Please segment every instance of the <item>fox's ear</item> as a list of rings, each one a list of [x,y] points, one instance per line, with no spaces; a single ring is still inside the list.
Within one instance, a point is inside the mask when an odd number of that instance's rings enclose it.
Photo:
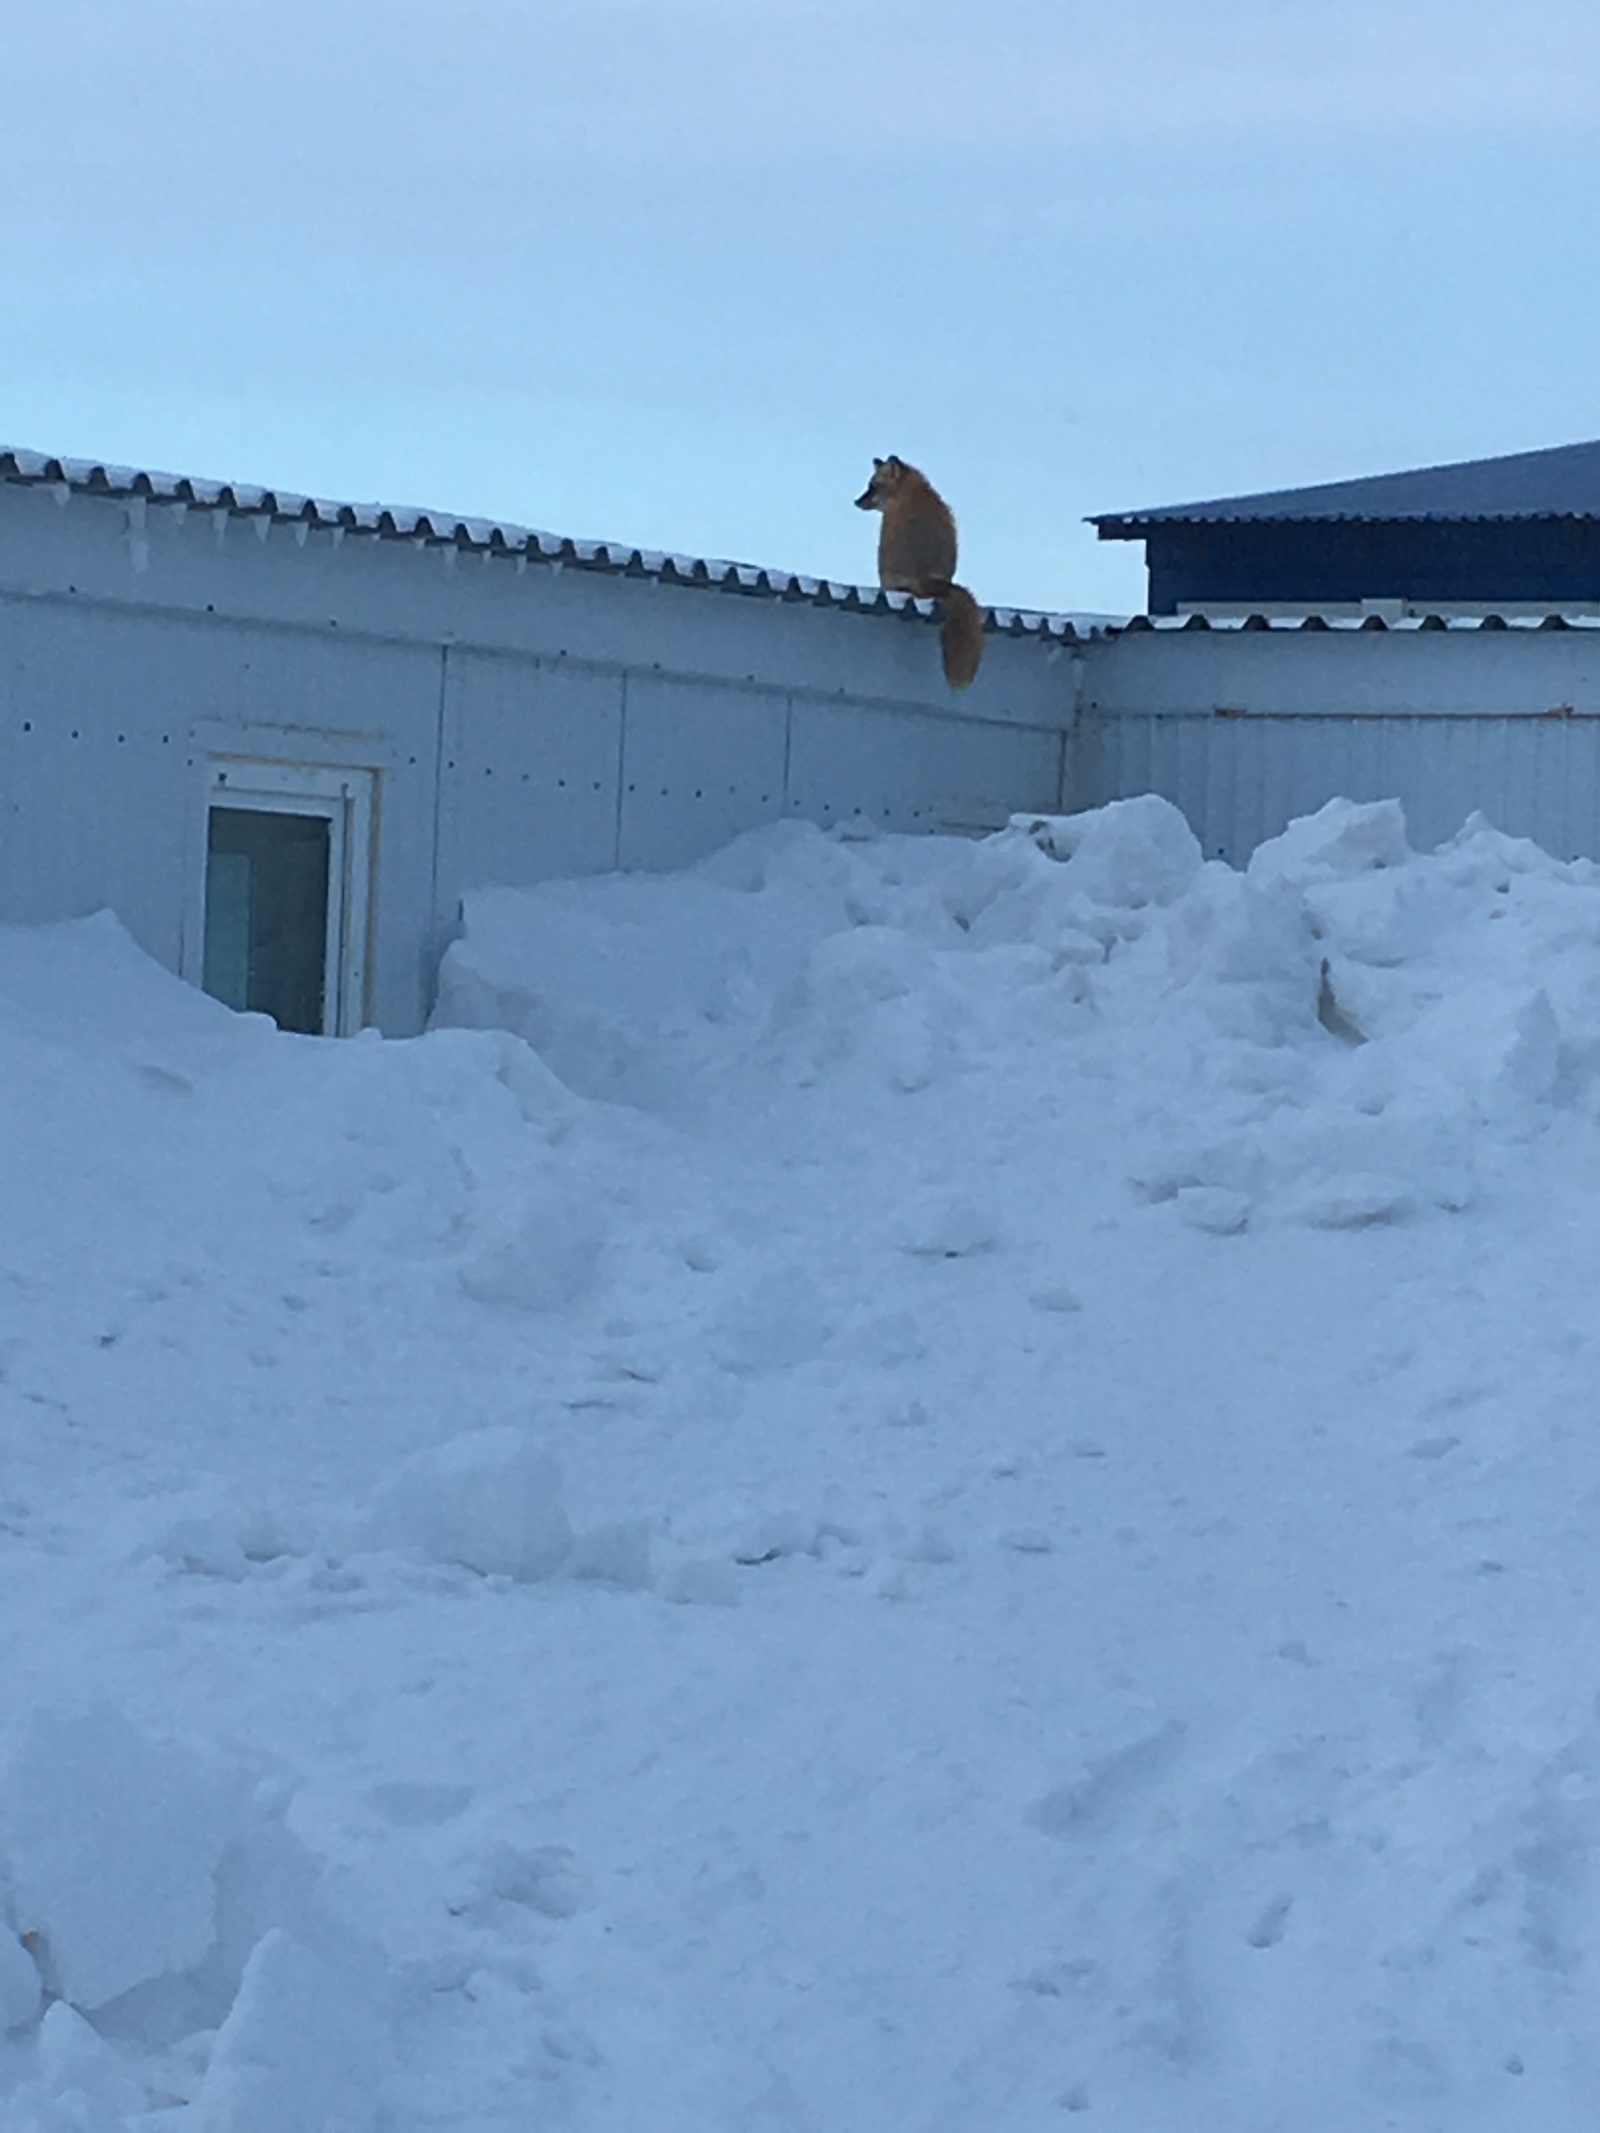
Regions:
[[[880,470],[885,466],[885,462],[881,457],[874,456],[873,463],[875,470]]]

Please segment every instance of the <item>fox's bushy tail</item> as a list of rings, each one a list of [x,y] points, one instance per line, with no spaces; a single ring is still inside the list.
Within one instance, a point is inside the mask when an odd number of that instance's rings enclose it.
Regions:
[[[963,689],[971,683],[978,669],[983,648],[984,612],[967,588],[951,582],[938,588],[943,610],[941,644],[944,674],[951,689]]]

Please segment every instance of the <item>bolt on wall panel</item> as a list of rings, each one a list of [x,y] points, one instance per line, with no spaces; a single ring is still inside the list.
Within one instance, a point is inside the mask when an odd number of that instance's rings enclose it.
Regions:
[[[788,740],[788,698],[778,693],[634,672],[627,679],[620,803],[619,865],[628,869],[668,869],[684,866],[716,850],[742,832],[783,816]]]
[[[489,885],[513,887],[608,870],[617,864],[617,790],[623,691],[621,672],[452,648],[446,656],[439,790],[438,916],[452,923],[463,891]]]
[[[862,819],[889,831],[981,832],[998,827],[1014,812],[1055,812],[1062,804],[1063,736],[1058,732],[891,711],[869,706],[797,699],[794,706],[789,787],[789,813],[823,824]]]
[[[53,605],[0,602],[0,696],[6,732],[0,750],[6,797],[0,841],[0,914],[16,923],[44,923],[112,907],[146,951],[176,970],[183,903],[187,730],[184,702],[162,685],[162,626],[148,618],[102,610],[65,611]]]

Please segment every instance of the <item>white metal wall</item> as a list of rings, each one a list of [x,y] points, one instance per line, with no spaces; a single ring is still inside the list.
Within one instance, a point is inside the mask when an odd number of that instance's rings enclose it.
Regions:
[[[520,887],[551,876],[591,873],[616,865],[617,784],[621,745],[623,674],[456,646],[443,655],[443,711],[438,794],[439,846],[435,907],[450,911],[464,888],[487,883]]]
[[[921,621],[550,567],[189,507],[0,484],[0,922],[56,920],[111,905],[151,954],[178,970],[202,851],[208,771],[227,758],[356,769],[374,774],[376,834],[368,963],[372,1019],[392,1034],[423,1026],[439,956],[467,890],[602,870],[682,866],[746,829],[786,814],[904,828],[991,827],[1013,809],[1057,809],[1076,692],[1073,655],[1033,637],[991,637],[977,684],[958,698],[943,687],[936,629]]]
[[[677,866],[778,815],[869,820],[889,829],[987,829],[1015,810],[1078,807],[1153,789],[1184,807],[1208,851],[1242,863],[1257,843],[1333,795],[1402,798],[1419,844],[1450,836],[1473,809],[1563,855],[1600,855],[1600,629],[1131,630],[1072,650],[1031,637],[990,637],[976,685],[953,697],[939,678],[937,630],[917,621],[591,573],[190,508],[0,484],[0,920],[44,920],[111,905],[152,953],[179,968],[207,764],[230,756],[361,769],[375,774],[377,827],[370,963],[374,1019],[394,1033],[422,1026],[439,955],[465,890],[614,868]]]
[[[376,769],[384,792],[372,890],[393,940],[431,939],[438,656],[416,647],[306,638],[294,632],[151,614],[131,609],[0,598],[0,918],[28,924],[112,907],[146,949],[176,971],[203,822],[204,765],[213,755]],[[418,1025],[422,956],[392,953],[374,974],[373,1013],[384,1026]]]
[[[447,654],[438,877],[438,904],[448,916],[468,887],[521,884],[618,867],[649,870],[681,867],[758,824],[793,815],[826,826],[848,819],[904,831],[994,829],[1018,808],[1062,805],[1063,730],[934,714],[918,706],[887,706],[757,683],[740,684],[453,649]],[[1064,704],[1070,707],[1070,667],[1059,669]]]
[[[624,868],[665,869],[683,865],[723,844],[742,829],[773,821],[786,810],[788,697],[769,687],[733,685],[635,672],[628,675],[624,700],[617,861]]]
[[[1402,799],[1414,844],[1427,848],[1451,836],[1475,809],[1508,833],[1529,836],[1560,857],[1600,856],[1600,630],[1511,629],[1147,632],[1096,643],[1085,662],[1083,724],[1074,742],[1073,781],[1102,799],[1156,790],[1184,809],[1208,853],[1241,865],[1257,844],[1335,796]]]
[[[1001,826],[1010,814],[1036,804],[1016,797],[1023,792],[1057,793],[1053,807],[1085,804],[1085,796],[1067,796],[1064,787],[1064,733],[1019,726],[979,726],[893,709],[841,706],[822,700],[797,700],[793,705],[789,775],[790,812],[825,825],[864,817],[880,828],[897,831],[987,831]]]

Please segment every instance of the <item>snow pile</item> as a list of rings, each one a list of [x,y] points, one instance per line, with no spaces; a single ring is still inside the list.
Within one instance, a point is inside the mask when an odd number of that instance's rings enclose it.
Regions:
[[[236,1998],[217,2035],[191,2115],[198,2133],[360,2133],[377,2122],[382,2105],[381,2085],[390,2053],[378,2010],[353,1999],[335,1967],[281,1928],[274,1928],[252,1950]]]
[[[16,2035],[40,2019],[34,2074],[17,2085],[16,2104],[74,2124],[73,2110],[131,2111],[154,2084],[194,2103],[182,2121],[213,2133],[358,2133],[375,2122],[391,2057],[389,1993],[381,1965],[326,1913],[317,1895],[318,1869],[285,1830],[270,1795],[244,1766],[155,1735],[105,1702],[68,1715],[44,1708],[29,1716],[0,1779],[0,1847],[9,1924],[0,1929],[0,2026]],[[145,2081],[115,2047],[136,2043]]]
[[[137,1987],[194,1969],[213,1940],[217,1866],[242,1810],[224,1774],[211,1771],[189,1752],[152,1742],[125,1718],[106,1707],[69,1720],[38,1714],[0,1783],[0,1826],[12,1872],[12,1906],[24,1943],[37,1949],[50,1991],[90,2014]]]
[[[1577,2133],[1593,2121],[1600,1753],[1591,1652],[1600,1449],[1600,878],[1473,822],[1437,853],[1414,853],[1397,806],[1332,803],[1233,870],[1206,862],[1177,813],[1149,797],[968,842],[767,830],[683,875],[481,893],[444,962],[437,1029],[414,1043],[318,1043],[231,1015],[151,967],[109,918],[0,936],[0,1610],[0,2122],[23,2133],[585,2133],[1093,2127]]]
[[[442,1562],[462,1565],[482,1574],[533,1582],[559,1571],[571,1548],[571,1529],[562,1505],[560,1475],[556,1462],[520,1430],[504,1427],[469,1432],[436,1448],[414,1454],[376,1494],[375,1536],[382,1542],[413,1547]]]
[[[469,904],[465,934],[446,955],[439,1018],[476,1020],[481,1009],[530,1036],[576,1091],[607,1094],[664,1116],[728,1108],[761,1075],[808,1087],[857,1069],[907,1095],[993,1062],[997,1018],[1017,1042],[1054,1043],[1077,1074],[1106,1081],[1106,1102],[1132,1147],[1131,1182],[1201,1227],[1230,1233],[1265,1215],[1345,1228],[1462,1206],[1474,1191],[1484,1143],[1514,1139],[1586,1098],[1600,1053],[1592,868],[1561,864],[1475,819],[1437,855],[1411,853],[1399,804],[1334,802],[1257,851],[1245,873],[1207,863],[1177,810],[1151,795],[1076,818],[1019,818],[1008,833],[975,846],[831,840],[790,827],[752,837],[686,877],[488,895]],[[941,1213],[907,1214],[937,1253],[941,1221],[971,1250],[989,1218],[950,1194]],[[692,980],[663,1011],[663,971],[678,968],[686,941]],[[770,922],[771,955],[755,955],[752,902]],[[638,911],[649,902],[662,918],[653,953]]]

